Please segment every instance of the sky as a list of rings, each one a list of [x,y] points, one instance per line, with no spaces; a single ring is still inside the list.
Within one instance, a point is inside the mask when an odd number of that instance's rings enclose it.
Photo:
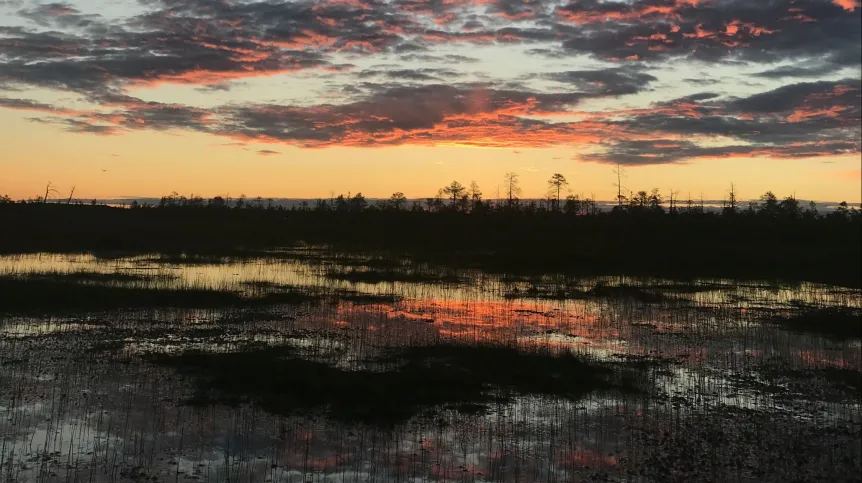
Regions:
[[[0,0],[0,191],[17,199],[41,196],[48,182],[64,197],[75,187],[75,198],[157,197],[176,191],[182,194],[312,198],[351,192],[382,198],[399,191],[412,198],[431,196],[453,180],[478,183],[486,197],[498,197],[505,172],[518,173],[523,197],[545,196],[551,174],[563,173],[572,193],[609,201],[617,195],[615,167],[623,167],[623,191],[655,189],[681,197],[723,199],[733,183],[741,199],[757,198],[764,191],[822,201],[862,202],[862,62],[862,8],[857,0],[298,0],[87,0],[41,3],[31,0]]]

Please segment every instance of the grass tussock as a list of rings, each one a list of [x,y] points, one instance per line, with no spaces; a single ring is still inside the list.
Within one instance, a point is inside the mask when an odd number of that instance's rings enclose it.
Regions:
[[[177,288],[167,288],[156,285],[130,285],[95,283],[81,283],[80,279],[1,276],[0,281],[0,313],[44,313],[48,312],[151,308],[212,308],[239,307],[281,304],[298,304],[322,300],[320,295],[296,289],[283,288],[278,291],[263,293],[255,297],[245,297],[234,291],[183,287]]]
[[[841,340],[856,338],[862,338],[862,310],[845,307],[810,309],[796,315],[775,318],[775,322],[781,327],[792,331],[824,335],[830,338]]]
[[[162,274],[142,274],[118,272],[106,273],[101,272],[79,271],[73,272],[43,272],[30,274],[23,277],[16,277],[34,280],[44,280],[60,282],[82,282],[105,283],[125,283],[161,281],[175,279],[175,276]]]
[[[346,271],[330,270],[325,273],[326,277],[333,280],[345,281],[353,283],[363,283],[374,284],[392,282],[435,283],[462,283],[463,279],[453,274],[444,274],[416,271],[374,270],[350,270]]]
[[[618,378],[615,371],[570,354],[556,355],[540,352],[526,353],[513,348],[486,345],[470,346],[445,344],[406,348],[371,361],[367,369],[343,370],[322,362],[303,359],[291,347],[272,347],[233,353],[188,352],[177,355],[151,355],[148,359],[157,364],[170,366],[194,378],[196,391],[191,404],[256,404],[266,411],[278,414],[313,413],[320,411],[337,420],[385,425],[398,423],[440,407],[476,410],[520,394],[550,395],[575,399],[597,390],[632,389],[634,385]]]
[[[295,305],[327,301],[334,302],[345,301],[358,305],[397,303],[402,297],[392,294],[372,294],[349,290],[326,290],[314,287],[299,287],[262,281],[244,282],[239,285],[245,291],[184,287],[166,287],[159,284],[163,277],[135,274],[84,272],[62,273],[34,273],[26,276],[0,276],[0,313],[36,313],[151,308],[224,308],[235,307],[244,308],[283,305]]]
[[[552,285],[544,286],[535,284],[524,290],[512,289],[504,294],[504,298],[511,299],[534,299],[557,300],[580,300],[605,298],[610,299],[629,299],[644,303],[659,303],[664,301],[668,298],[657,291],[648,290],[627,284],[613,285],[599,283],[587,291],[578,287],[570,287],[563,285]]]

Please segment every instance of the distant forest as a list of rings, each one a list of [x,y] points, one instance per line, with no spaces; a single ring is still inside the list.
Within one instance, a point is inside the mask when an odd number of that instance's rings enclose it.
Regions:
[[[197,208],[307,211],[352,213],[369,211],[452,212],[482,214],[498,212],[510,214],[537,214],[552,213],[570,215],[599,215],[602,210],[594,199],[573,194],[564,195],[569,183],[561,173],[554,174],[548,181],[547,196],[543,199],[520,200],[521,190],[516,173],[506,173],[504,180],[505,198],[486,199],[476,181],[467,186],[455,181],[438,190],[437,194],[422,201],[409,199],[401,192],[394,193],[387,199],[368,200],[361,192],[335,195],[310,202],[305,200],[291,206],[276,203],[273,199],[221,196],[206,198],[192,194],[187,197],[176,192],[163,197],[156,203],[132,200],[122,206],[130,208]],[[787,218],[817,218],[823,215],[815,202],[811,201],[803,206],[793,195],[780,199],[771,191],[767,191],[756,201],[741,202],[732,184],[728,196],[724,201],[720,210],[708,210],[703,199],[680,199],[678,190],[663,194],[656,187],[650,191],[633,191],[620,189],[615,205],[609,210],[615,213],[644,214],[704,214],[715,211],[723,215],[759,215]],[[67,199],[61,197],[49,182],[44,195],[16,202],[26,204],[43,203],[100,205],[98,199],[87,203],[73,199],[74,189]],[[841,218],[852,218],[860,215],[860,211],[843,200],[829,216]],[[0,195],[0,204],[16,203],[8,195]]]
[[[824,282],[858,287],[862,278],[862,212],[843,203],[833,210],[821,212],[813,203],[804,206],[792,196],[780,198],[768,191],[757,201],[740,203],[732,187],[722,209],[710,211],[697,201],[678,199],[676,193],[664,196],[657,190],[620,193],[617,205],[611,210],[598,210],[594,200],[562,195],[567,182],[560,174],[551,178],[546,200],[520,201],[516,175],[509,174],[503,200],[487,201],[474,182],[468,187],[454,181],[423,202],[409,201],[401,192],[371,204],[361,193],[335,196],[288,208],[259,199],[170,195],[153,204],[133,203],[127,209],[55,199],[14,202],[7,197],[0,198],[0,252],[75,251],[172,252],[231,254],[282,247],[301,242],[328,246],[335,250],[349,250],[408,257],[413,261],[513,273],[623,274],[686,277],[758,278]]]

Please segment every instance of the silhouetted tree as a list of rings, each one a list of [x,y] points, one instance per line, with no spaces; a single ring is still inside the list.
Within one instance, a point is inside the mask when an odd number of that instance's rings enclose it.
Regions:
[[[349,200],[350,206],[350,211],[360,212],[364,210],[368,205],[367,201],[361,193],[359,192]]]
[[[516,201],[518,196],[521,192],[521,189],[519,185],[518,174],[514,172],[509,172],[504,175],[504,185],[507,197],[507,207],[512,208]]]
[[[616,175],[617,180],[614,186],[616,186],[618,191],[617,198],[618,202],[617,206],[621,212],[625,199],[622,193],[623,187],[621,184],[621,180],[624,175],[624,168],[618,162],[613,173]]]
[[[554,208],[559,210],[560,200],[560,194],[563,187],[569,185],[566,179],[561,173],[556,173],[551,176],[548,182],[550,189],[555,192],[555,204]]]
[[[793,196],[789,196],[780,202],[778,206],[779,211],[782,216],[790,218],[796,218],[801,215],[801,211],[798,200]]]
[[[453,207],[456,207],[458,199],[460,198],[465,191],[465,188],[457,181],[452,181],[451,184],[443,188],[443,193],[452,198],[452,203]]]
[[[779,210],[778,207],[778,201],[776,196],[772,191],[768,191],[760,197],[759,213],[764,215],[771,216],[777,216]]]
[[[471,182],[469,189],[468,194],[470,198],[473,202],[481,201],[483,194],[475,180]]]
[[[582,209],[582,205],[581,201],[577,195],[569,195],[566,199],[564,207],[564,213],[571,215],[576,215],[580,214]]]
[[[842,219],[848,219],[850,215],[850,211],[848,203],[846,201],[842,201],[830,215],[831,218]]]
[[[42,202],[46,204],[49,197],[52,194],[57,194],[60,192],[54,188],[52,182],[49,181],[46,186],[45,194],[42,198]]]
[[[334,200],[334,209],[339,212],[344,212],[349,211],[349,205],[343,194],[342,196],[340,193]]]
[[[405,206],[408,200],[407,199],[402,192],[397,192],[392,194],[389,200],[389,207],[395,210],[401,210],[403,206]]]
[[[651,192],[648,198],[648,206],[650,211],[654,213],[663,213],[663,209],[662,206],[663,202],[663,198],[660,194],[658,189],[654,188]]]
[[[723,209],[726,214],[731,214],[736,213],[738,205],[738,197],[737,193],[735,189],[735,186],[732,182],[730,189],[727,203]]]
[[[208,206],[214,208],[223,208],[227,207],[227,203],[225,199],[221,196],[216,196],[212,198],[208,201]]]
[[[807,219],[816,219],[819,215],[817,207],[817,203],[814,201],[809,201],[808,208],[803,212],[803,217]]]

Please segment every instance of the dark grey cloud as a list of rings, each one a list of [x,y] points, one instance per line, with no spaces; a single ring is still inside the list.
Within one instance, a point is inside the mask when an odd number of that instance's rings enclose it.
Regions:
[[[862,134],[862,101],[860,81],[855,79],[833,82],[798,83],[748,97],[719,100],[716,93],[705,93],[658,104],[646,112],[638,113],[624,120],[609,122],[609,128],[622,130],[631,138],[655,136],[648,140],[612,140],[605,143],[606,151],[589,155],[585,159],[600,162],[630,164],[650,164],[669,163],[692,158],[742,156],[807,157],[859,153]],[[738,144],[715,147],[704,147],[682,139],[697,137],[713,138],[718,136],[736,140]]]
[[[227,92],[233,89],[244,86],[245,84],[241,82],[223,82],[221,83],[204,85],[196,88],[199,92],[211,93],[214,92]]]
[[[589,54],[602,58],[652,60],[682,56],[709,62],[736,60],[755,62],[775,62],[787,59],[820,58],[825,63],[841,66],[858,65],[862,48],[859,41],[862,30],[857,13],[850,12],[827,0],[776,0],[765,2],[753,2],[746,0],[718,0],[696,4],[656,0],[626,2],[600,2],[596,0],[580,0],[556,9],[560,19],[559,32],[564,36],[563,47],[573,53]]]
[[[836,141],[799,143],[787,145],[731,145],[716,147],[704,147],[688,141],[680,140],[659,139],[648,141],[623,141],[606,144],[604,152],[584,155],[580,159],[607,164],[642,165],[666,164],[684,162],[701,158],[756,157],[805,158],[833,155],[841,155],[860,152],[858,143],[847,140],[834,140]]]
[[[650,82],[658,80],[654,76],[645,72],[641,68],[634,66],[627,66],[623,67],[588,71],[584,70],[560,72],[542,75],[545,78],[577,87],[579,90],[593,94],[610,96],[632,94],[646,90]]]
[[[95,32],[104,32],[109,28],[100,15],[96,14],[83,14],[72,5],[67,3],[57,2],[56,3],[40,4],[18,11],[19,15],[41,26],[48,27],[56,27],[70,29],[91,29]]]
[[[721,82],[719,79],[711,78],[689,78],[682,81],[694,85],[702,86],[706,86],[718,84]]]
[[[29,121],[44,124],[52,124],[62,126],[67,131],[80,134],[111,135],[117,134],[121,131],[116,126],[110,125],[101,125],[92,123],[78,119],[68,118],[44,118],[34,117],[28,119]]]
[[[373,77],[383,77],[391,79],[410,81],[440,81],[449,77],[458,77],[460,73],[451,69],[441,68],[430,68],[408,69],[396,68],[394,69],[369,69],[352,74],[354,77],[362,79]]]
[[[140,0],[147,12],[115,23],[78,11],[71,3],[23,4],[17,10],[25,26],[0,26],[0,89],[45,88],[76,93],[82,98],[101,105],[101,109],[83,113],[25,99],[0,99],[0,107],[52,114],[33,122],[55,122],[74,132],[108,134],[141,129],[187,129],[248,140],[255,139],[309,146],[488,141],[546,145],[565,143],[601,144],[605,150],[590,159],[612,163],[631,156],[639,162],[675,162],[696,157],[771,153],[791,157],[859,150],[860,79],[829,82],[815,80],[860,65],[862,26],[858,14],[827,0],[716,0],[692,2],[677,0],[577,0],[563,6],[549,0],[499,0],[492,2],[465,2],[446,0],[357,0],[346,2],[280,1]],[[762,64],[755,80],[813,79],[743,98],[731,98],[714,91],[611,114],[607,118],[582,122],[553,121],[585,99],[635,94],[651,89],[663,61],[681,58],[732,69]],[[193,85],[206,92],[227,90],[241,79],[311,69],[333,71],[327,92],[338,92],[344,103],[292,106],[263,104],[223,106],[209,110],[143,101],[129,96],[131,87],[169,83]],[[464,84],[460,70],[478,59],[449,52],[452,45],[503,45],[551,60],[578,54],[620,62],[613,68],[563,71],[512,80],[490,80],[485,84]],[[354,72],[344,60],[376,56],[426,64],[374,67]],[[704,147],[691,141],[655,143],[650,139],[711,138],[728,137],[730,147]],[[526,81],[540,79],[557,82],[556,92],[539,92]],[[704,86],[722,84],[716,79],[686,79],[686,83]]]
[[[860,97],[861,81],[857,79],[847,79],[840,81],[829,81],[807,82],[788,85],[766,92],[757,94],[744,98],[732,100],[726,103],[727,108],[736,112],[761,113],[790,113],[798,109],[810,110],[815,109],[820,110],[838,107],[844,108],[858,115],[862,101]]]
[[[816,78],[825,76],[834,73],[843,67],[839,65],[829,64],[816,64],[814,65],[794,65],[778,67],[753,74],[756,77],[772,79],[795,78]]]
[[[59,115],[69,114],[71,111],[56,106],[27,99],[15,98],[0,98],[0,108],[14,109],[19,110],[35,111],[47,113],[55,113]]]
[[[236,2],[177,0],[147,0],[148,12],[119,23],[107,23],[98,15],[84,15],[66,2],[24,7],[18,14],[50,30],[32,30],[22,27],[0,27],[0,82],[95,93],[116,92],[135,84],[165,82],[196,84],[219,84],[231,79],[318,68],[339,69],[332,59],[338,54],[369,55],[396,53],[419,62],[464,63],[472,60],[455,54],[437,54],[432,50],[449,44],[535,44],[530,51],[537,55],[585,54],[604,59],[654,61],[675,57],[688,57],[707,62],[776,62],[792,59],[817,59],[822,65],[804,75],[814,76],[843,67],[859,67],[861,26],[857,14],[826,0],[772,0],[764,3],[745,0],[717,0],[695,3],[667,0],[636,0],[632,2],[581,0],[561,6],[547,0],[501,0],[493,2],[454,2],[447,0],[370,0],[338,3],[259,1]],[[759,77],[782,76],[789,70],[764,71]]]
[[[444,63],[449,64],[472,63],[480,62],[478,58],[455,54],[434,55],[430,54],[413,54],[406,54],[399,56],[399,60],[406,62]]]

